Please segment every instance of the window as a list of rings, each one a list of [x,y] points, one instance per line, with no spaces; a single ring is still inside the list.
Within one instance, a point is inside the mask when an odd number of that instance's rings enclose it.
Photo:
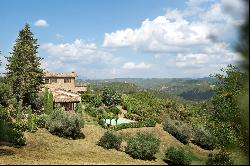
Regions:
[[[71,83],[71,79],[67,78],[65,78],[64,81],[64,83]]]
[[[50,83],[57,83],[57,79],[56,78],[52,78],[50,81]]]
[[[44,78],[45,84],[49,84],[49,79],[47,77],[45,80]]]

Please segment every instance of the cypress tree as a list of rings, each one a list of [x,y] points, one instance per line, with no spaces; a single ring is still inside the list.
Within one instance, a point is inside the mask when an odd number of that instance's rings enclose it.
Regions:
[[[22,106],[22,101],[21,99],[18,103],[18,105],[16,111],[16,122],[19,122],[17,123],[21,122],[22,114],[23,107]]]
[[[38,96],[38,93],[42,87],[43,82],[42,79],[43,71],[40,67],[41,58],[37,56],[37,50],[39,45],[37,43],[37,39],[35,39],[33,34],[30,30],[30,27],[27,23],[19,33],[18,37],[11,53],[10,52],[11,56],[7,58],[8,63],[6,67],[7,74],[6,75],[8,81],[12,88],[14,97],[19,101],[22,99],[23,101],[23,105],[26,106],[31,105],[32,108],[35,107],[35,100]]]
[[[48,102],[49,92],[47,87],[45,87],[43,99],[43,101],[44,113],[48,114]]]
[[[33,118],[31,106],[28,106],[28,130],[31,131],[33,130],[33,119],[31,118]]]
[[[51,91],[48,96],[48,114],[50,114],[53,110],[53,95]]]

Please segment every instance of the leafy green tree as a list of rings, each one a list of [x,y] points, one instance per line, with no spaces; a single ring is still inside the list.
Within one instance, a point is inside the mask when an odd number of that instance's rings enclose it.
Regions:
[[[238,67],[232,65],[228,65],[228,67],[224,69],[220,69],[225,73],[223,74],[216,74],[211,76],[218,79],[217,85],[215,90],[216,94],[212,99],[213,109],[209,112],[211,112],[210,121],[210,127],[213,133],[217,139],[218,144],[223,147],[230,147],[234,145],[238,145],[243,146],[244,142],[248,140],[248,138],[244,138],[245,132],[249,132],[243,128],[241,121],[242,113],[244,113],[240,108],[238,101],[240,96],[246,93],[246,89],[245,85],[244,85],[247,79],[247,74],[239,69]]]
[[[249,131],[249,0],[244,0],[245,5],[247,10],[246,9],[245,16],[245,22],[241,25],[240,30],[240,38],[238,43],[236,47],[237,47],[237,49],[240,53],[243,58],[243,60],[241,64],[241,67],[246,71],[248,79],[246,80],[245,85],[247,89],[247,92],[240,97],[239,101],[240,107],[242,110],[242,115],[241,119],[242,127],[245,131]],[[245,140],[245,147],[249,147],[249,140],[248,138],[246,142]],[[247,138],[249,133],[250,132],[245,132],[245,136],[243,137]],[[249,155],[249,148],[245,148],[247,149],[246,154]]]
[[[76,113],[80,113],[81,114],[83,110],[82,103],[80,102],[81,103],[77,103],[76,106],[75,111]]]
[[[122,112],[115,106],[113,106],[109,108],[108,111],[109,112],[113,113],[113,114],[117,115]]]
[[[37,98],[37,94],[40,90],[42,86],[43,81],[42,79],[43,71],[40,67],[41,58],[37,56],[37,50],[38,48],[37,39],[35,39],[33,34],[30,30],[30,27],[27,23],[19,33],[18,37],[11,53],[11,56],[7,58],[8,63],[6,67],[7,73],[6,77],[12,89],[14,97],[19,101],[22,99],[25,106],[31,105],[33,109],[35,106],[34,99]]]
[[[11,87],[8,83],[8,82],[5,77],[0,77],[0,105],[4,106],[2,107],[7,107],[9,105],[10,101],[12,98],[12,92]]]
[[[110,88],[105,88],[102,94],[102,99],[103,103],[107,106],[113,106],[117,105],[121,103],[121,94],[118,93],[114,90]]]

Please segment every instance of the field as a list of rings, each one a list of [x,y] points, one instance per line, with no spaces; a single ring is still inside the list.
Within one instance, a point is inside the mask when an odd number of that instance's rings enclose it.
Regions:
[[[115,164],[132,164],[136,165],[145,164],[166,164],[162,161],[163,153],[165,148],[171,145],[176,146],[184,146],[183,144],[182,144],[169,134],[164,131],[159,126],[146,128],[130,129],[125,129],[118,132],[122,133],[125,137],[140,131],[145,131],[154,133],[161,138],[161,145],[160,152],[156,155],[157,159],[154,161],[146,161],[134,159],[122,151],[111,150],[107,150],[101,147],[96,145],[96,143],[100,138],[105,131],[106,130],[96,125],[86,125],[82,130],[85,136],[85,139],[71,140],[67,139],[58,137],[51,134],[45,129],[38,129],[35,133],[30,133],[26,132],[25,135],[27,139],[27,145],[23,147],[19,148],[12,147],[6,146],[0,146],[0,164],[92,164],[108,164],[106,165]],[[204,164],[202,160],[206,158],[208,151],[200,149],[194,145],[185,145],[186,148],[193,152],[194,152],[194,159],[196,159],[193,164]]]

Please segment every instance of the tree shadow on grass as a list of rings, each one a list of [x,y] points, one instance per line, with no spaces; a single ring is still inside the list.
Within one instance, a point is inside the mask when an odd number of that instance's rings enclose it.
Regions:
[[[9,155],[13,155],[16,153],[12,150],[8,149],[1,149],[0,147],[0,156]]]

